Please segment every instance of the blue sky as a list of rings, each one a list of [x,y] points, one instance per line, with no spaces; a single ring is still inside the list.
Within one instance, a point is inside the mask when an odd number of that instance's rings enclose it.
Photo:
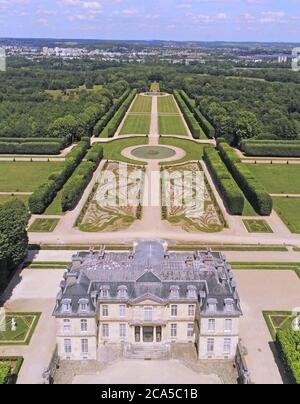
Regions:
[[[0,0],[0,37],[42,37],[65,38],[130,39],[196,40],[203,41],[215,40],[234,41],[275,41],[300,42],[300,0],[159,0],[8,0]]]

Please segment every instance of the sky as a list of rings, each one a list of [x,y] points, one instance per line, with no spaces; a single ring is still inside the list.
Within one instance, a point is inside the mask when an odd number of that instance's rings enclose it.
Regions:
[[[57,38],[132,40],[137,39],[152,40],[159,39],[163,40],[228,41],[300,42],[300,0],[168,0],[19,0],[0,0],[0,37]]]

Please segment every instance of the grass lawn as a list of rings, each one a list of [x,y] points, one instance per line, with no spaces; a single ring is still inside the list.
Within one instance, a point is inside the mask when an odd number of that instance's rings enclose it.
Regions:
[[[175,113],[179,114],[179,110],[173,96],[161,96],[163,97],[158,97],[158,112],[161,113]]]
[[[125,148],[130,147],[144,145],[148,144],[148,138],[144,137],[138,137],[134,138],[130,138],[114,140],[108,143],[103,143],[104,153],[104,158],[107,160],[112,160],[136,164],[145,165],[145,162],[140,162],[133,160],[125,158],[121,153]]]
[[[268,223],[264,220],[243,220],[243,222],[246,228],[249,233],[273,233],[272,229],[271,228]]]
[[[284,193],[285,194],[300,194],[300,165],[259,164],[248,164],[247,166],[251,171],[259,180],[264,185],[266,189],[269,193],[278,194]]]
[[[236,270],[244,270],[251,271],[249,270],[264,271],[268,270],[273,271],[293,271],[298,277],[300,280],[300,264],[298,263],[288,263],[280,262],[282,263],[262,262],[229,262],[229,263],[235,271]]]
[[[3,316],[0,321],[0,345],[29,345],[32,336],[38,323],[41,313],[8,313]],[[16,331],[12,331],[11,327],[12,319],[15,319],[16,323]]]
[[[176,116],[159,116],[159,134],[164,135],[175,135],[188,136],[188,134],[186,128],[182,119],[180,115]]]
[[[294,318],[291,312],[279,311],[264,311],[263,314],[264,317],[271,335],[274,341],[276,340],[276,335],[278,331],[283,330],[291,329],[292,322]]]
[[[0,195],[0,205],[4,204],[5,203],[14,200],[12,199],[17,199],[22,201],[27,205],[28,203],[29,195]]]
[[[61,203],[62,191],[63,190],[59,191],[52,203],[49,206],[44,213],[44,215],[65,215],[65,212],[62,211]]]
[[[292,233],[300,234],[300,198],[293,198],[277,197],[273,198],[274,205],[274,209],[284,222]]]
[[[45,182],[52,172],[63,166],[64,162],[6,162],[0,161],[0,192],[32,192]]]
[[[175,162],[176,163],[182,163],[190,161],[202,160],[203,159],[204,147],[210,147],[210,145],[205,145],[196,143],[191,140],[184,139],[160,138],[160,144],[168,146],[169,145],[183,149],[186,153],[185,157]],[[171,163],[165,163],[169,165]]]
[[[120,135],[126,135],[135,134],[148,135],[150,132],[150,121],[151,119],[150,115],[128,115],[122,128],[121,127]]]
[[[42,232],[40,233],[47,232],[53,232],[59,222],[59,219],[36,219],[30,227],[29,230],[29,232],[37,233]]]
[[[152,97],[138,95],[136,100],[133,105],[130,111],[132,113],[151,113],[152,107]]]

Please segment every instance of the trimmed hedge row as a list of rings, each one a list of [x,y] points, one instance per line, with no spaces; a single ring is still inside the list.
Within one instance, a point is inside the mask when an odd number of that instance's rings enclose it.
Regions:
[[[0,137],[0,142],[9,143],[19,143],[17,144],[24,143],[58,143],[62,146],[60,147],[63,148],[67,147],[70,143],[64,138],[18,138],[10,137],[4,138],[6,137]]]
[[[122,121],[127,111],[134,99],[136,95],[136,90],[133,90],[126,99],[110,121],[105,129],[107,134],[107,137],[113,137],[118,128]]]
[[[215,136],[215,129],[212,125],[204,116],[196,106],[194,102],[191,99],[185,92],[186,91],[180,90],[180,94],[186,104],[203,130],[205,134],[208,138],[213,139]]]
[[[229,145],[224,143],[220,143],[218,147],[222,159],[235,180],[238,184],[242,190],[253,207],[260,215],[264,216],[268,216],[271,214],[273,207],[273,201],[271,197],[262,185],[254,176],[249,170],[245,164],[242,164],[240,159],[235,152]]]
[[[95,163],[89,161],[87,162],[82,162],[77,168],[72,176],[66,184],[63,189],[62,194],[62,210],[66,211],[74,209],[80,200],[86,187],[91,180],[93,176],[93,174],[96,169],[98,165]]]
[[[4,142],[0,142],[0,154],[25,154],[42,155],[46,154],[51,155],[56,155],[60,153],[61,148],[61,143],[51,142],[32,142],[20,143]]]
[[[277,342],[282,359],[286,369],[290,377],[292,383],[296,384],[300,384],[300,352],[299,348],[300,344],[300,333],[289,329],[287,330],[281,330],[277,332]]]
[[[94,136],[98,137],[109,122],[113,117],[115,113],[120,107],[130,94],[130,90],[129,89],[124,92],[122,96],[115,101],[113,105],[109,110],[97,123],[94,128],[93,133]]]
[[[194,116],[189,109],[181,96],[178,91],[174,91],[174,95],[177,102],[180,108],[181,112],[182,112],[190,130],[192,134],[195,139],[206,138],[205,134],[202,129],[199,125]]]
[[[52,173],[49,177],[47,182],[40,186],[29,198],[29,205],[30,211],[34,214],[42,214],[52,202],[56,196],[58,192],[73,173],[75,169],[81,161],[86,154],[90,146],[90,143],[86,141],[81,141],[71,152],[68,156],[62,169]]]
[[[104,157],[104,153],[103,146],[99,143],[95,143],[85,156],[85,160],[92,162],[98,165],[103,158]]]
[[[244,205],[245,199],[243,194],[230,174],[227,168],[221,159],[218,153],[215,149],[211,148],[204,148],[204,160],[220,192],[229,213],[233,215],[243,215]]]
[[[268,157],[300,157],[300,141],[260,141],[256,140],[248,141],[245,140],[241,142],[240,148],[247,156]]]

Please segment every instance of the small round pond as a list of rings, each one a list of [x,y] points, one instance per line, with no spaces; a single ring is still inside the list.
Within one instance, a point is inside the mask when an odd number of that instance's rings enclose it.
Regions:
[[[135,157],[141,159],[149,159],[149,160],[153,159],[161,160],[168,159],[175,156],[176,155],[176,151],[172,149],[167,147],[155,146],[146,146],[142,147],[139,147],[133,150],[132,150],[131,154]]]

